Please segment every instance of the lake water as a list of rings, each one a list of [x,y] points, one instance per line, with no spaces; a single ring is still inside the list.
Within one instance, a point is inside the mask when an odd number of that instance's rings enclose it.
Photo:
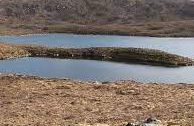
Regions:
[[[36,58],[28,57],[26,58],[21,58],[17,59],[5,60],[0,61],[0,73],[15,73],[33,75],[45,77],[49,77],[68,78],[82,80],[112,81],[119,80],[134,80],[142,82],[150,82],[173,83],[194,83],[194,67],[192,66],[187,67],[171,68],[155,66],[132,64],[127,64],[111,62],[88,60],[59,59],[43,58]],[[190,57],[194,59],[194,38],[167,38],[145,37],[116,36],[96,35],[84,35],[62,34],[44,34],[40,35],[36,34],[35,35],[15,36],[0,36],[0,41],[17,43],[22,44],[36,44],[45,45],[53,47],[63,47],[67,48],[71,47],[75,48],[92,47],[136,47],[158,49],[166,51],[172,53]]]
[[[22,44],[22,43],[33,44],[37,44],[58,47],[63,47],[67,48],[71,47],[75,48],[94,47],[134,47],[147,48],[158,49],[169,52],[174,54],[178,54],[184,56],[191,57],[189,58],[194,58],[194,38],[167,38],[147,37],[126,36],[117,36],[97,35],[83,35],[63,34],[55,34],[51,33],[53,34],[36,34],[32,35],[16,36],[0,36],[0,41],[8,42],[12,42]]]
[[[150,82],[173,83],[194,83],[194,67],[187,67],[171,68],[155,66],[143,65],[131,64],[127,64],[111,62],[102,61],[86,60],[64,59],[42,58],[37,58],[27,57],[25,58],[13,59],[0,61],[0,71],[6,73],[16,73],[23,74],[40,76],[45,77],[49,77],[54,78],[52,77],[63,78],[68,78],[80,80],[92,80],[103,81],[126,80],[134,80],[142,82]]]

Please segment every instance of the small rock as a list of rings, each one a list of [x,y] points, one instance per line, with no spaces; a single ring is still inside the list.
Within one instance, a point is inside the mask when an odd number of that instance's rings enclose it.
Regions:
[[[157,122],[157,119],[155,118],[151,118],[151,117],[147,119],[143,122],[146,123],[153,123]]]
[[[101,82],[97,81],[95,81],[95,84],[99,85],[102,84]]]
[[[139,95],[140,93],[138,91],[134,90],[119,90],[115,93],[122,95],[131,95],[129,94],[134,95]]]
[[[105,81],[103,82],[101,83],[103,84],[109,84],[111,82]]]
[[[142,122],[141,121],[139,122],[133,123],[129,123],[124,126],[163,126],[159,123],[161,122],[155,118],[150,118],[152,117],[149,118]]]
[[[134,126],[134,124],[130,123],[129,123],[125,126]]]

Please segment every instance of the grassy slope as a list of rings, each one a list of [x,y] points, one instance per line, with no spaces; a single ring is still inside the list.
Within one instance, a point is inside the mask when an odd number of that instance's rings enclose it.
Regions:
[[[9,0],[5,0],[0,1],[1,13],[0,12],[1,17],[16,19],[21,19],[21,21],[31,21],[35,22],[36,20],[41,21],[45,20],[54,22],[61,21],[74,22],[79,24],[100,23],[98,24],[106,23],[104,24],[111,23],[123,23],[153,21],[167,21],[187,19],[194,19],[194,13],[193,11],[194,3],[189,0],[67,0]]]

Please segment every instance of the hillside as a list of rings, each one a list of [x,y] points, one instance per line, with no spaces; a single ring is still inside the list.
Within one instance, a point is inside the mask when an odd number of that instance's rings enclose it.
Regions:
[[[80,23],[114,23],[112,22],[121,23],[129,23],[139,21],[143,22],[148,20],[157,21],[167,21],[189,19],[194,19],[194,2],[187,0],[0,0],[0,18],[15,18],[20,20],[29,21],[35,21],[36,19],[40,20],[59,21],[64,21]]]
[[[194,18],[194,2],[190,0],[0,0],[0,34],[5,34],[9,33],[13,34],[20,33],[32,33],[28,30],[31,30],[37,32],[62,32],[78,33],[109,34],[132,35],[166,36],[194,36],[193,26]],[[14,30],[19,28],[19,30],[14,31]]]

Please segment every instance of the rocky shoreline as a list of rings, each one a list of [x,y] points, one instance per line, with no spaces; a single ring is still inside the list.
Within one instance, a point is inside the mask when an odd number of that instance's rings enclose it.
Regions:
[[[0,121],[0,125],[42,125],[47,126],[53,125],[62,126],[66,125],[79,126],[150,126],[192,126],[194,123],[194,101],[193,103],[194,95],[194,85],[186,84],[155,84],[153,83],[145,84],[132,81],[104,82],[80,81],[65,79],[52,79],[29,76],[9,74],[10,75],[0,74],[0,112],[1,110]]]

